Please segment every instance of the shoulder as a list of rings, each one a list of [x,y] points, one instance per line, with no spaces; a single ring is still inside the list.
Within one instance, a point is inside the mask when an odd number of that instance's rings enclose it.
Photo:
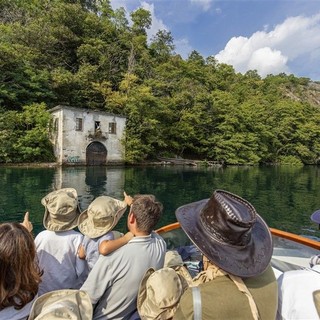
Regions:
[[[160,235],[153,231],[151,234],[151,239],[153,239],[153,240],[158,242],[165,243],[165,241]]]

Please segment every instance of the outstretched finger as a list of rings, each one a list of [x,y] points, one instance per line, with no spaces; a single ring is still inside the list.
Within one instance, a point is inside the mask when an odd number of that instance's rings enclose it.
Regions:
[[[27,211],[24,216],[24,221],[29,221],[29,212]]]

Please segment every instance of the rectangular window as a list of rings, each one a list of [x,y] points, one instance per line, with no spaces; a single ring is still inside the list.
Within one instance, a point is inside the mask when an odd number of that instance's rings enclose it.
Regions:
[[[81,118],[76,118],[76,131],[82,131],[83,129],[83,119]]]
[[[57,132],[59,127],[58,124],[58,118],[55,118],[54,121],[54,132]]]
[[[109,134],[116,134],[116,122],[110,122],[109,125]]]
[[[101,130],[100,125],[100,121],[95,121],[95,130]]]

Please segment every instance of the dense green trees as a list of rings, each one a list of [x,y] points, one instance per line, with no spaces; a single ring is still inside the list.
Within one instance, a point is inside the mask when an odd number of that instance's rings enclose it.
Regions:
[[[0,162],[37,161],[52,161],[52,148],[48,139],[49,114],[46,110],[58,104],[104,110],[128,116],[125,140],[127,162],[134,162],[154,158],[158,155],[179,156],[221,161],[227,164],[298,163],[312,164],[320,162],[320,107],[307,98],[309,79],[284,74],[270,75],[262,80],[254,69],[243,75],[236,73],[231,66],[218,63],[213,56],[204,58],[194,50],[185,61],[174,50],[173,38],[169,31],[161,30],[148,42],[147,31],[151,24],[151,14],[142,8],[130,13],[132,24],[128,22],[124,8],[113,10],[109,0],[27,0],[0,0]]]

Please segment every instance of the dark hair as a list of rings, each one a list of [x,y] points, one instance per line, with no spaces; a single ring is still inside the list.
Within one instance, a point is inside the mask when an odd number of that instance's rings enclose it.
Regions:
[[[131,207],[131,211],[135,217],[137,223],[137,227],[140,231],[150,233],[158,222],[162,214],[163,206],[159,201],[157,201],[154,195],[135,195]]]
[[[36,260],[36,250],[34,240],[32,236],[26,228],[19,223],[4,223],[0,225],[0,276],[0,310],[12,306],[16,309],[21,309],[28,303],[33,300],[37,293],[42,273],[40,270]]]

